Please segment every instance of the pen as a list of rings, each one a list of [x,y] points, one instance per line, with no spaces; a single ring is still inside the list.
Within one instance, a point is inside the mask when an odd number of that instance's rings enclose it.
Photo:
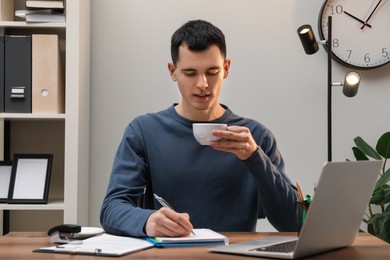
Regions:
[[[174,210],[166,200],[159,196],[155,194],[154,193],[154,198],[164,207]],[[195,235],[194,231],[193,230],[190,232],[194,235]]]
[[[298,202],[303,205],[304,210],[307,211],[308,207],[307,208],[306,202],[301,189],[298,183],[296,183],[297,188],[300,201]]]
[[[304,197],[302,193],[302,191],[298,183],[296,183],[297,188],[299,197],[302,202],[304,201]]]

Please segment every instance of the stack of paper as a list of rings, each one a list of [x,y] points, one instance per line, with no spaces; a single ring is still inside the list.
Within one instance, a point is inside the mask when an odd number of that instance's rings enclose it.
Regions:
[[[45,247],[34,250],[34,252],[53,253],[83,254],[90,255],[114,256],[118,256],[127,254],[149,248],[154,246],[152,244],[143,239],[128,237],[116,236],[104,233],[99,235],[80,241],[80,244],[69,243],[69,244],[60,245],[49,247]]]
[[[64,4],[63,0],[26,0],[26,4],[27,10],[15,10],[15,16],[25,18],[27,23],[41,23],[45,22],[54,23],[65,23]]]
[[[62,9],[64,8],[64,4],[63,0],[26,0],[26,7],[31,8],[45,8],[58,9]]]

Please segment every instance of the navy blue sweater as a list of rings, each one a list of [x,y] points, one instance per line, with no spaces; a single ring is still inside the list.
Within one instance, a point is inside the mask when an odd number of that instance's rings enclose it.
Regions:
[[[235,115],[226,107],[224,115],[213,122],[244,126],[248,127],[260,148],[260,153],[256,153],[244,162],[233,154],[214,150],[209,146],[202,146],[194,139],[192,131],[192,122],[178,115],[173,105],[164,111],[143,115],[134,119],[125,130],[124,135],[116,154],[106,196],[103,202],[100,218],[103,227],[108,233],[139,237],[146,236],[144,229],[148,216],[161,206],[153,198],[153,192],[167,200],[176,211],[188,213],[194,228],[209,228],[219,232],[236,231],[254,231],[258,217],[267,217],[272,225],[279,231],[296,231],[298,227],[298,210],[296,190],[284,172],[284,162],[277,147],[275,139],[271,132],[258,122]]]

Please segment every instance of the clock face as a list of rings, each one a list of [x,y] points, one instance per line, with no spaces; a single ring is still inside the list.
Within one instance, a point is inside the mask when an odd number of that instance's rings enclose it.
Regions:
[[[319,22],[319,26],[320,36],[322,40],[328,40],[328,16],[332,16],[332,38],[329,42],[332,48],[333,58],[340,63],[354,68],[363,69],[369,69],[378,67],[390,63],[390,0],[326,0],[320,13]]]

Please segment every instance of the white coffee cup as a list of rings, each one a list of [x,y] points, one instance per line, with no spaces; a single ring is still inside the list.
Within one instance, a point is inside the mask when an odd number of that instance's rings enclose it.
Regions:
[[[220,139],[220,138],[213,135],[212,136],[212,131],[216,129],[219,130],[227,130],[227,124],[219,123],[194,123],[193,126],[193,134],[196,140],[202,145],[209,145],[210,141],[215,141]]]

